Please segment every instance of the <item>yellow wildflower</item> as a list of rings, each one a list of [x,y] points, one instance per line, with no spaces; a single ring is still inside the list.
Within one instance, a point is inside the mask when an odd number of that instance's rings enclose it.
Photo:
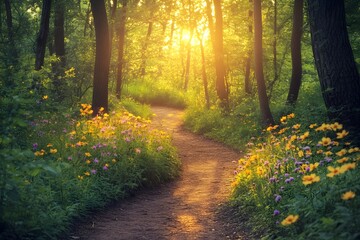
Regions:
[[[331,139],[328,137],[324,137],[320,140],[322,141],[319,141],[319,144],[323,146],[329,146],[331,143]]]
[[[48,95],[44,95],[42,98],[43,100],[47,100],[48,99]]]
[[[343,173],[349,170],[354,169],[356,168],[356,164],[354,163],[349,163],[342,165],[340,168],[341,172]]]
[[[338,123],[339,122],[336,122],[332,124],[331,127],[333,131],[341,130],[343,127],[343,125]]]
[[[312,129],[318,125],[316,124],[310,124],[309,128]]]
[[[87,152],[85,154],[86,157],[90,157],[91,155],[91,153]]]
[[[319,163],[317,162],[313,164],[310,164],[309,169],[310,167],[310,172],[317,168],[319,165]]]
[[[284,123],[287,119],[286,115],[285,117],[284,115],[282,118],[281,116],[280,122]]]
[[[349,200],[355,197],[357,195],[353,192],[351,191],[347,191],[349,192],[346,192],[341,196],[342,200],[347,201],[345,200]]]
[[[88,171],[83,174],[86,176],[90,176],[90,171],[89,173]]]
[[[302,177],[302,180],[304,185],[308,185],[313,183],[318,182],[320,181],[320,177],[315,174],[310,174],[312,175],[306,175]]]
[[[290,225],[296,222],[297,220],[298,222],[299,216],[300,215],[290,215],[288,216],[280,223],[284,226]]]
[[[92,162],[89,160],[84,161],[87,163],[85,164],[90,164]]]
[[[340,157],[341,157],[347,153],[347,150],[345,149],[343,149],[339,151],[335,154]]]
[[[349,160],[349,158],[348,157],[344,157],[336,161],[339,163],[343,163]]]
[[[46,147],[50,147],[54,146],[50,143],[46,145],[48,146]]]
[[[300,158],[304,157],[304,153],[301,149],[299,152],[298,150],[298,155]]]
[[[57,153],[57,149],[50,149],[50,153],[54,154]]]
[[[328,151],[324,152],[325,157],[326,156],[330,156],[334,154],[330,151]]]
[[[329,166],[327,168],[329,172],[326,176],[328,177],[332,177],[331,178],[335,176],[336,175],[342,174],[344,172],[343,169],[342,169],[339,167],[333,168],[335,167]]]
[[[291,113],[287,115],[287,118],[290,119],[295,118],[295,114],[293,113]]]
[[[303,140],[301,141],[305,140],[308,136],[309,138],[309,132],[308,131],[304,133],[304,134],[300,136],[300,140]]]
[[[350,133],[345,130],[344,130],[341,132],[337,133],[337,139],[341,139],[348,135]]]

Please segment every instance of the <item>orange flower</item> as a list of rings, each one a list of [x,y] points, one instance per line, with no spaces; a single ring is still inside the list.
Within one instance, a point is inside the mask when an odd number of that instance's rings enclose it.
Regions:
[[[332,130],[337,131],[337,130],[341,130],[343,127],[343,125],[338,123],[339,122],[336,122],[331,125]]]
[[[342,200],[349,200],[355,197],[357,195],[353,192],[351,191],[347,191],[349,192],[346,192],[341,196]]]
[[[357,168],[356,167],[356,163],[347,163],[349,164],[345,164],[340,167],[340,169],[342,172],[343,173],[349,170]]]
[[[343,149],[339,151],[335,154],[340,157],[341,157],[347,153],[347,150],[345,149]]]
[[[297,220],[298,222],[299,216],[300,215],[290,215],[284,219],[284,220],[280,223],[284,226],[290,225],[296,222]]]
[[[344,157],[336,161],[339,163],[343,163],[349,160],[349,158],[348,157]]]

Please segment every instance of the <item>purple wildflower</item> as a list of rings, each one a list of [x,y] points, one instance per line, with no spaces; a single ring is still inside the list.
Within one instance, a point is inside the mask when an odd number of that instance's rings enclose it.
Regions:
[[[276,216],[280,214],[280,211],[276,209],[275,208],[273,215]]]
[[[95,163],[99,163],[99,161],[96,157],[93,161]]]
[[[90,174],[96,174],[98,172],[94,169],[93,168],[90,172],[92,173]]]
[[[31,146],[33,146],[33,150],[37,150],[38,147],[38,143],[35,143]]]
[[[280,195],[276,195],[275,198],[275,202],[279,202],[281,200],[281,196]]]

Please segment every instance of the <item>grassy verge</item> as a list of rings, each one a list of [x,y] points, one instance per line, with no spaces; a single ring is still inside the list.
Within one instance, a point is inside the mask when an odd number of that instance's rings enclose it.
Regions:
[[[59,113],[55,114],[46,113],[30,122],[28,131],[30,139],[28,148],[3,148],[0,152],[2,161],[0,175],[1,184],[0,197],[0,239],[54,239],[68,229],[71,220],[86,213],[90,210],[101,207],[113,200],[126,197],[128,193],[142,186],[153,186],[165,181],[171,180],[177,176],[180,164],[175,151],[171,144],[169,136],[163,132],[149,128],[150,121],[132,114],[120,108],[109,114],[102,114],[94,118],[91,117],[91,105],[81,104],[80,114]],[[125,105],[137,108],[135,103],[129,101]]]

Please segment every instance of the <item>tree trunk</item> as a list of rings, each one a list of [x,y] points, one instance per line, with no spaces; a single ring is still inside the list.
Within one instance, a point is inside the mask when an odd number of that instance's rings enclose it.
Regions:
[[[222,107],[226,108],[227,110],[229,106],[228,99],[228,92],[225,85],[225,67],[224,63],[223,42],[223,22],[222,17],[221,0],[214,0],[215,14],[216,21],[215,28],[215,55],[216,77],[216,88],[217,94],[221,102]]]
[[[323,97],[330,119],[340,121],[350,128],[354,128],[355,132],[359,132],[360,126],[360,80],[359,75],[352,50],[349,40],[346,25],[344,5],[344,1],[336,0],[308,0],[308,4],[313,52],[316,66],[320,82]]]
[[[91,8],[94,20],[95,31],[96,39],[96,52],[94,72],[93,90],[92,105],[94,111],[94,115],[96,115],[102,106],[107,113],[108,109],[108,84],[109,70],[110,58],[109,39],[109,35],[108,24],[105,6],[104,0],[90,0],[91,4]]]
[[[297,101],[300,88],[301,85],[302,73],[301,46],[302,31],[303,23],[303,0],[295,0],[294,6],[293,17],[293,26],[291,40],[291,46],[292,68],[292,74],[291,78],[289,91],[287,99],[287,104],[294,105]]]
[[[252,88],[250,79],[251,65],[252,51],[250,48],[248,51],[248,55],[246,63],[245,76],[244,83],[245,89],[245,93],[250,94],[252,93]],[[249,34],[249,39],[251,42],[251,37],[253,33],[253,21],[252,23],[253,16],[253,12],[254,11],[250,10],[248,12],[248,18],[249,24],[248,28]],[[250,4],[252,1],[253,0],[249,0]]]
[[[259,97],[260,109],[263,123],[267,125],[275,124],[270,110],[268,99],[266,92],[266,88],[264,76],[263,71],[263,61],[262,38],[262,23],[261,4],[261,0],[254,0],[254,41],[255,63],[255,74],[257,82],[258,96]]]
[[[86,12],[85,21],[84,27],[84,31],[83,33],[84,37],[86,37],[87,31],[88,25],[89,27],[89,22],[91,10],[90,4],[89,2],[88,8]]]
[[[65,47],[64,36],[65,38],[64,31],[64,20],[65,6],[63,0],[55,0],[54,5],[55,3],[54,28],[54,45],[55,55],[59,58],[59,62],[55,63],[53,67],[53,70],[55,74],[54,83],[56,94],[61,102],[64,98],[64,94],[63,83],[61,78],[64,73],[65,63]]]
[[[148,46],[150,38],[152,33],[153,23],[152,19],[151,18],[148,24],[148,28],[147,33],[144,44],[142,50],[142,56],[140,68],[140,74],[141,76],[145,76],[146,72],[146,62],[147,58],[146,53]],[[152,17],[152,14],[151,15]]]
[[[186,92],[188,88],[188,84],[190,76],[190,71],[191,55],[191,43],[193,36],[193,30],[191,30],[190,37],[187,44],[187,56],[186,60],[185,75],[184,89]]]
[[[205,53],[204,52],[203,41],[201,40],[204,40],[200,38],[199,35],[198,35],[200,43],[201,56],[202,68],[202,77],[204,89],[205,98],[206,102],[206,108],[209,109],[210,107],[210,102],[208,90],[208,83],[206,71]]]
[[[127,0],[124,0],[122,4],[120,20],[118,32],[119,41],[118,46],[118,64],[117,71],[116,92],[116,96],[119,100],[121,98],[121,94],[123,82],[123,78],[124,55],[125,37],[126,25],[127,5]]]
[[[109,1],[110,11],[110,15],[109,32],[109,39],[110,39],[109,43],[110,55],[110,60],[111,58],[112,50],[113,40],[114,32],[114,28],[116,16],[117,4],[117,0],[113,0],[112,3],[112,7],[111,5],[111,1]]]
[[[44,64],[44,60],[46,47],[47,39],[49,31],[49,23],[51,7],[51,0],[43,0],[42,10],[40,28],[36,43],[36,53],[35,66],[35,70],[40,70]]]
[[[277,0],[274,0],[274,14],[273,31],[274,38],[273,41],[273,67],[274,75],[273,82],[272,86],[273,85],[277,82],[278,78],[278,72],[277,55],[277,34],[278,36],[277,27]]]
[[[6,21],[8,33],[8,37],[9,43],[11,47],[11,48],[15,48],[14,38],[13,33],[14,35],[13,28],[13,21],[12,15],[11,4],[9,0],[4,0],[6,13]]]

